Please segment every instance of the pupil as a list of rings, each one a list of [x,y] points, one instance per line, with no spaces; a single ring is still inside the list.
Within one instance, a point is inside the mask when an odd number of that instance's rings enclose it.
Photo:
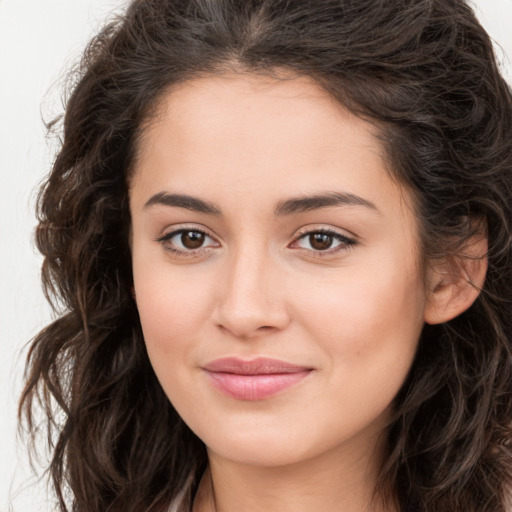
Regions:
[[[330,248],[333,242],[333,236],[328,234],[322,233],[315,233],[310,235],[310,243],[313,248],[317,250],[325,250]]]
[[[196,249],[202,246],[204,242],[205,235],[203,233],[191,231],[183,232],[181,236],[181,241],[184,247],[191,249]]]

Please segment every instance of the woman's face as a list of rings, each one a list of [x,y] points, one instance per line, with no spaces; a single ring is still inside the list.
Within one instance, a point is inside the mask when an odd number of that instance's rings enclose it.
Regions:
[[[332,100],[309,78],[278,80],[242,74],[203,78],[185,83],[163,98],[158,116],[145,128],[130,190],[134,286],[148,354],[158,378],[169,399],[191,429],[205,442],[211,455],[250,464],[276,466],[349,450],[370,451],[385,427],[391,404],[411,366],[424,320],[426,295],[419,263],[417,227],[407,192],[390,178],[373,128]]]

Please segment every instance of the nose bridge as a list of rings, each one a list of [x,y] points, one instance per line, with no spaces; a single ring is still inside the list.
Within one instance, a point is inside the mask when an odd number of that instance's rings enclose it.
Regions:
[[[276,267],[277,263],[266,247],[252,243],[241,247],[230,255],[226,264],[226,273],[221,285],[222,289],[221,297],[218,306],[218,324],[237,336],[250,337],[271,329],[282,329],[288,321],[285,302],[276,282],[279,271]]]

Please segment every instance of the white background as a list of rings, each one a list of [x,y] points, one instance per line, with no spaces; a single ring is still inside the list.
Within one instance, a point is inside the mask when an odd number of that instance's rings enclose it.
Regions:
[[[126,4],[126,0],[0,0],[0,512],[29,512],[51,510],[46,502],[44,486],[36,483],[27,466],[26,449],[16,441],[16,403],[21,387],[25,344],[52,318],[40,289],[39,280],[40,259],[35,250],[32,239],[35,220],[33,213],[37,186],[49,168],[53,151],[46,141],[42,118],[50,119],[61,110],[59,81],[63,70],[77,59],[86,42],[110,12]],[[474,4],[483,24],[499,44],[498,53],[506,77],[512,84],[512,0],[475,0]]]

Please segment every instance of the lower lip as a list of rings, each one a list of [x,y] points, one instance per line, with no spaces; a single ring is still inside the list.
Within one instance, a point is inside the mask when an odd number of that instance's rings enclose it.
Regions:
[[[240,400],[255,401],[271,397],[305,379],[311,373],[310,369],[298,372],[275,374],[263,374],[251,375],[215,372],[207,372],[214,386],[219,390],[229,396]]]

